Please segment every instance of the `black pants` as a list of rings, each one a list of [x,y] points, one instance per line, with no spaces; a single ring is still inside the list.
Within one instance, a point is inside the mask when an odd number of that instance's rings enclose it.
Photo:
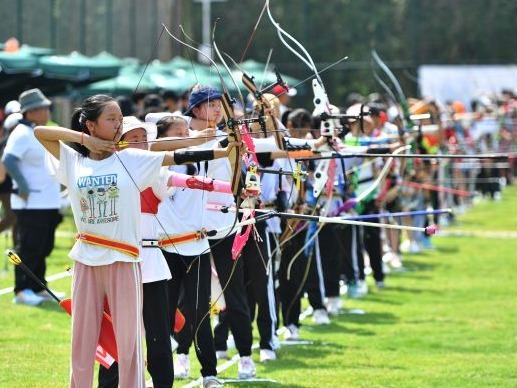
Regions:
[[[368,254],[370,261],[370,263],[375,281],[383,281],[385,276],[383,271],[382,254],[382,245],[380,235],[380,228],[367,226],[363,226],[363,240],[364,248]],[[363,214],[379,214],[379,209],[373,200],[364,203],[364,210]],[[379,218],[373,218],[366,221],[376,223],[380,222]]]
[[[185,317],[185,326],[176,337],[179,345],[177,350],[178,354],[188,354],[191,346],[194,341],[196,354],[201,365],[201,376],[217,376],[215,349],[209,313],[210,307],[210,291],[211,273],[210,262],[208,253],[198,256],[184,256],[164,251],[164,255],[168,263],[173,278],[168,282],[169,296],[169,310],[174,313],[180,304],[180,290],[182,294],[181,309]],[[175,321],[175,314],[170,313],[170,328],[174,327]]]
[[[240,356],[250,356],[252,344],[252,329],[250,313],[245,288],[243,257],[242,255],[234,261],[231,254],[231,249],[233,244],[234,234],[221,240],[210,240],[212,255],[215,266],[223,291],[226,304],[225,314],[222,315],[220,321],[214,328],[214,340],[216,350],[227,350],[226,342],[228,335],[228,329],[230,329],[234,337],[236,348]],[[251,235],[246,247],[253,243]]]
[[[343,258],[342,252],[344,251],[344,235],[343,228],[335,225],[324,225],[319,235],[319,242],[322,259],[326,296],[329,297],[338,297],[340,294],[340,288],[339,284],[342,266],[341,262]]]
[[[146,335],[147,359],[147,368],[152,378],[153,386],[157,388],[168,388],[173,386],[174,376],[171,343],[170,338],[171,334],[168,293],[168,282],[165,280],[143,284],[143,319]],[[118,364],[114,363],[108,370],[102,366],[99,367],[98,381],[99,388],[118,388]]]
[[[274,350],[275,347],[274,340],[275,331],[277,327],[277,318],[275,306],[276,302],[274,293],[273,272],[272,264],[269,260],[271,248],[268,249],[268,238],[264,224],[257,224],[256,227],[262,241],[255,241],[251,236],[245,246],[239,260],[244,264],[244,273],[247,302],[251,316],[250,322],[254,320],[256,316],[260,339],[260,349]],[[219,314],[219,319],[214,331],[215,342],[217,350],[226,350],[226,342],[230,328],[231,314],[231,309],[228,308]],[[237,347],[238,340],[233,334]]]
[[[17,241],[16,250],[23,262],[34,274],[39,279],[45,284],[46,260],[54,248],[55,231],[62,218],[58,209],[25,209],[21,210],[14,210],[17,221]],[[30,277],[19,267],[15,265],[15,284],[14,293],[26,289],[31,289],[35,292],[43,291],[43,287],[36,282]]]
[[[273,268],[270,256],[271,248],[268,249],[269,237],[267,235],[265,223],[258,223],[256,228],[262,241],[258,241],[250,239],[244,249],[242,257],[244,261],[246,285],[246,292],[252,321],[256,319],[260,340],[260,349],[274,350],[275,346],[274,341],[275,332],[277,325],[277,318],[275,306],[275,301],[273,275]]]
[[[343,260],[343,269],[342,269],[348,284],[355,284],[357,281],[365,278],[364,269],[364,257],[362,253],[362,232],[360,227],[355,225],[351,225],[343,228],[343,238],[346,249],[342,252]]]
[[[299,326],[299,317],[301,310],[301,299],[303,291],[307,290],[310,304],[314,310],[325,308],[323,302],[323,296],[320,291],[319,277],[316,262],[316,256],[313,249],[313,253],[307,257],[303,251],[297,258],[294,257],[297,253],[305,244],[306,232],[302,231],[285,243],[282,249],[281,260],[278,273],[279,291],[283,323],[286,326],[292,324]]]

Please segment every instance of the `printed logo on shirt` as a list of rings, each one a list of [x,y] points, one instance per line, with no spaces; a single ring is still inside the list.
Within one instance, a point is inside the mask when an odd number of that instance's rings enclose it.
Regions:
[[[119,197],[119,189],[117,185],[117,174],[108,174],[110,175],[80,177],[77,182],[77,185],[82,194],[80,201],[80,208],[82,213],[81,222],[89,224],[98,224],[115,222],[119,220],[117,212],[117,200]]]

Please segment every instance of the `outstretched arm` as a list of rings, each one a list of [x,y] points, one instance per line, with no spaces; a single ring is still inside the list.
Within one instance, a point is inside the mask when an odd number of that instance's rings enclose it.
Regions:
[[[208,128],[201,131],[197,131],[193,137],[185,138],[171,137],[161,138],[156,140],[151,143],[150,149],[153,151],[173,151],[181,148],[185,148],[193,146],[197,146],[209,141],[215,139],[215,128]]]
[[[165,156],[162,164],[163,166],[185,164],[194,163],[202,161],[217,159],[227,157],[232,149],[236,147],[242,148],[242,143],[230,142],[227,147],[223,148],[219,148],[208,150],[179,150],[172,152],[167,152]]]

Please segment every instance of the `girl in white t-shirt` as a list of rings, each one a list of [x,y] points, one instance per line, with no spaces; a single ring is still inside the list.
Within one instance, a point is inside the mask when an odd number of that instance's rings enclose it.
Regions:
[[[118,352],[120,386],[145,387],[145,376],[141,337],[142,329],[142,285],[139,249],[140,239],[140,193],[157,180],[161,166],[179,164],[224,157],[235,144],[230,144],[227,148],[208,151],[151,152],[137,149],[128,149],[123,152],[117,152],[122,129],[122,114],[119,106],[111,96],[95,95],[85,100],[82,106],[73,114],[72,129],[40,126],[35,128],[35,136],[48,151],[60,161],[57,176],[61,183],[68,187],[75,224],[78,231],[77,240],[69,255],[75,262],[72,289],[72,354],[70,387],[93,385],[93,367],[105,296],[110,307]],[[76,144],[68,145],[61,142],[71,142]]]

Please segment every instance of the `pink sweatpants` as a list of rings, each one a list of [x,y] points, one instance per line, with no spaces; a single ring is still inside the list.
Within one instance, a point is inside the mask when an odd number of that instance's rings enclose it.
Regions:
[[[93,370],[96,350],[101,324],[105,295],[107,298],[113,322],[119,358],[119,387],[124,388],[138,388],[145,387],[145,369],[142,342],[143,327],[142,322],[142,284],[140,267],[139,263],[118,262],[103,266],[89,266],[76,262],[74,266],[74,273],[72,285],[72,327],[71,372],[70,387],[79,388],[91,388],[93,384]]]

